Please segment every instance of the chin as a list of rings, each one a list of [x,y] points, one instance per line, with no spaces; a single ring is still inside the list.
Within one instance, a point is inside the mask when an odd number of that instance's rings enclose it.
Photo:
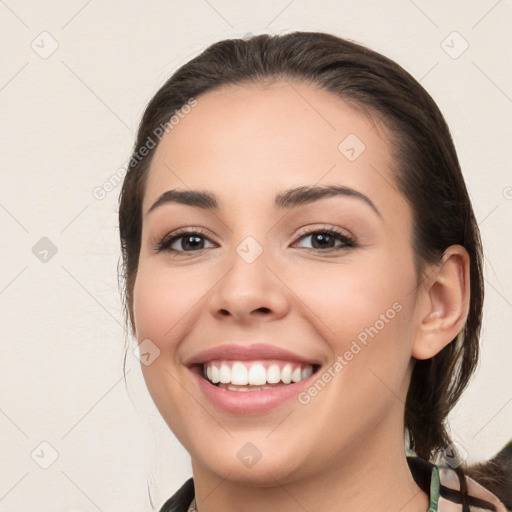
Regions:
[[[193,466],[195,466],[194,461],[200,465],[210,473],[215,474],[220,479],[224,479],[240,485],[263,487],[275,487],[277,482],[283,484],[308,477],[317,470],[310,462],[311,457],[304,456],[300,457],[290,451],[283,451],[282,445],[268,448],[261,454],[259,459],[248,460],[244,461],[246,454],[250,454],[252,448],[244,444],[241,449],[237,448],[240,442],[236,442],[237,446],[236,450],[220,450],[213,455],[211,449],[205,457],[193,457]]]

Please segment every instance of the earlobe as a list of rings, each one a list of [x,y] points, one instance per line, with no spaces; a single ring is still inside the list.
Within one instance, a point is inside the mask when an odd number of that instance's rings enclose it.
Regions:
[[[469,256],[465,248],[459,245],[453,245],[446,250],[441,261],[429,275],[423,284],[422,292],[425,306],[422,311],[412,349],[412,356],[417,359],[428,359],[434,356],[455,339],[464,326],[468,314],[470,294],[469,277]]]

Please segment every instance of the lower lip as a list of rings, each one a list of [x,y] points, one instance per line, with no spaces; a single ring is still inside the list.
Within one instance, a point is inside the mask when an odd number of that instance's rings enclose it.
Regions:
[[[227,412],[235,414],[256,414],[269,411],[291,400],[296,399],[298,395],[310,382],[317,372],[299,382],[260,391],[232,391],[215,386],[201,376],[199,367],[190,370],[197,380],[199,387],[208,400],[215,406]]]

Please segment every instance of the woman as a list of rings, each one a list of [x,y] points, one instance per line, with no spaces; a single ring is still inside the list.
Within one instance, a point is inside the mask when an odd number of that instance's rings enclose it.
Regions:
[[[191,455],[193,476],[160,511],[357,510],[399,511],[505,510],[505,505],[491,490],[464,476],[464,459],[448,435],[445,419],[466,386],[477,364],[483,295],[481,244],[478,229],[447,125],[429,94],[395,62],[359,45],[328,34],[299,32],[278,36],[262,35],[218,42],[179,69],[156,94],[145,110],[120,199],[119,213],[127,319],[146,356],[142,369],[148,390],[167,424]],[[497,493],[505,500],[506,483],[495,478]],[[404,436],[412,452],[405,452]]]

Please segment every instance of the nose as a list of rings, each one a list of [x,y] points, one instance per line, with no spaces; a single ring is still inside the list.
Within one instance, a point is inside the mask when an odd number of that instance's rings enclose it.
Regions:
[[[277,319],[286,315],[289,307],[289,295],[286,287],[271,263],[268,253],[269,249],[265,249],[254,260],[241,250],[238,252],[234,251],[229,263],[229,270],[213,289],[210,296],[209,305],[210,313],[218,319],[229,317],[235,322],[242,324],[246,324],[257,321],[268,321]],[[249,250],[254,251],[254,245]]]

